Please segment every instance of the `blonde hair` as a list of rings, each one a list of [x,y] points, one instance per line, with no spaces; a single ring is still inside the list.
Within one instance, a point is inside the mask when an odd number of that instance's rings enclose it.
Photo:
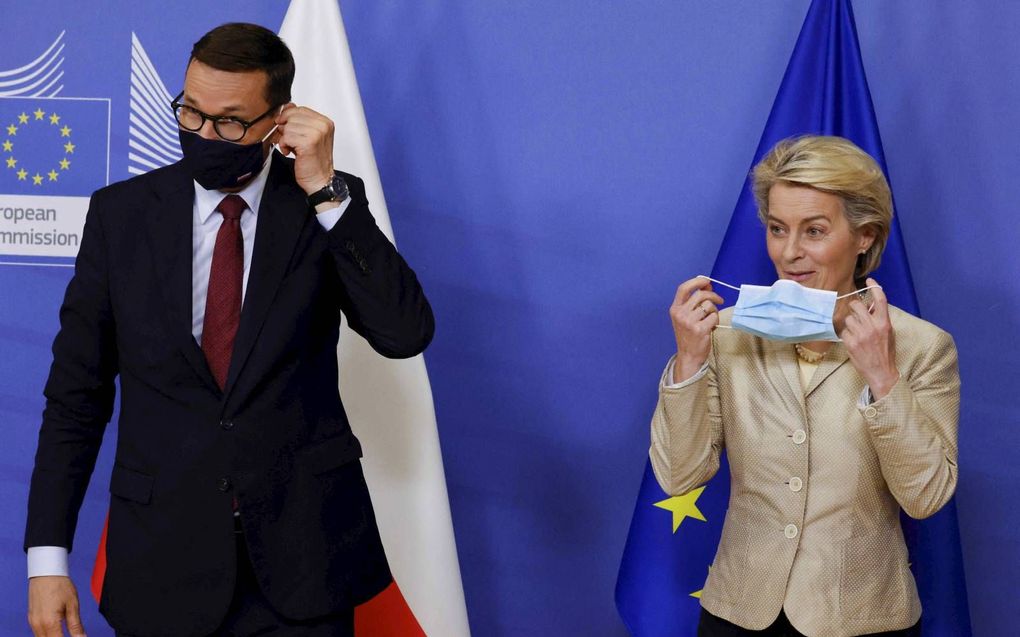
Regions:
[[[760,219],[765,223],[768,216],[768,194],[773,185],[780,182],[805,186],[839,196],[842,202],[844,215],[854,233],[870,228],[875,234],[874,242],[864,254],[858,256],[854,277],[863,278],[878,267],[890,233],[893,211],[890,189],[881,168],[873,158],[847,139],[834,136],[805,135],[782,140],[771,149],[752,171],[752,185]]]

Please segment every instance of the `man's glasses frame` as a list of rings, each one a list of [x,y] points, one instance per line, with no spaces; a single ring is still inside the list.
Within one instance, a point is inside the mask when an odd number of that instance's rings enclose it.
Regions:
[[[192,132],[198,132],[204,125],[206,120],[211,121],[216,134],[225,141],[234,142],[240,141],[247,133],[248,129],[274,112],[278,106],[273,107],[249,122],[236,117],[228,116],[217,116],[209,115],[191,106],[179,102],[183,94],[183,90],[169,103],[178,124],[182,129]],[[188,126],[181,121],[181,109],[185,109],[201,118],[199,125],[195,127]],[[220,128],[221,122],[239,125],[243,128],[240,135],[234,136],[224,135]]]

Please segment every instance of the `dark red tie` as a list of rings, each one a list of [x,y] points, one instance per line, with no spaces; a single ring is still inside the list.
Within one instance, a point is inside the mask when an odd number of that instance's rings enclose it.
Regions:
[[[202,337],[202,348],[214,377],[221,389],[225,387],[233,346],[239,323],[241,307],[243,268],[243,240],[240,225],[240,218],[247,205],[240,196],[232,194],[226,196],[215,209],[223,215],[223,221],[218,231],[214,248],[208,287]]]

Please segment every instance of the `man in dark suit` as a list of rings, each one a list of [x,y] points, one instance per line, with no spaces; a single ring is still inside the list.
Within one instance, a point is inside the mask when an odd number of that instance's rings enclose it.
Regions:
[[[80,507],[113,406],[115,377],[119,375],[122,389],[117,450],[112,476],[105,580],[100,609],[120,635],[348,635],[353,633],[353,607],[383,589],[391,580],[360,465],[361,448],[351,430],[339,397],[336,347],[341,316],[382,355],[399,359],[422,352],[433,336],[433,313],[414,274],[372,220],[361,179],[332,170],[333,122],[313,111],[289,103],[295,65],[288,49],[274,33],[255,25],[229,24],[214,29],[194,45],[182,93],[174,102],[184,156],[181,162],[99,190],[92,197],[75,270],[62,306],[31,487],[25,545],[29,553],[29,620],[35,635],[60,635],[63,620],[72,635],[83,635],[76,592],[65,566]]]

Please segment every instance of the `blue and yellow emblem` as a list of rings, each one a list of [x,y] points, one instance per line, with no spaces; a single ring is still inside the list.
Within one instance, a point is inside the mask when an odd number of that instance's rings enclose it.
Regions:
[[[85,196],[108,183],[109,101],[103,100],[68,98],[8,98],[0,98],[0,193],[46,195]]]

